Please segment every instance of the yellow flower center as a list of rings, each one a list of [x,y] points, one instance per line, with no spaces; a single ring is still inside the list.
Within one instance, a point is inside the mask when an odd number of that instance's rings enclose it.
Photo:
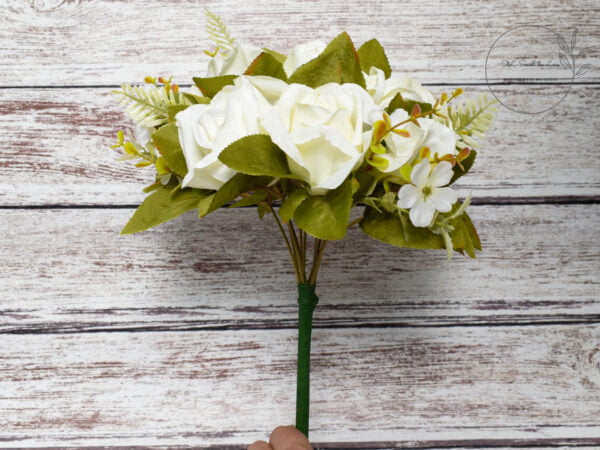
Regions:
[[[422,188],[422,192],[424,200],[428,200],[427,199],[432,193],[432,187],[427,185]]]

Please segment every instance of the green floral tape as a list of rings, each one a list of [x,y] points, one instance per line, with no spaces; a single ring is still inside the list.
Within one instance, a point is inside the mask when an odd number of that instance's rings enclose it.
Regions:
[[[316,287],[305,283],[298,283],[298,290],[299,317],[298,330],[297,388],[296,409],[296,428],[308,437],[309,427],[310,380],[310,358],[311,338],[313,311],[318,302],[318,298],[314,291]]]

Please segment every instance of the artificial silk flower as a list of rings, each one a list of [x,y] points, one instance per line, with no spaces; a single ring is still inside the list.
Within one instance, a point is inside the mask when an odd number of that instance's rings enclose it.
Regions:
[[[456,143],[459,137],[454,131],[434,119],[424,118],[420,118],[418,121],[422,133],[421,138],[418,144],[418,149],[425,147],[429,148],[432,156],[436,154],[441,157],[445,155],[457,155]]]
[[[286,153],[289,166],[292,173],[310,185],[312,194],[319,195],[338,187],[362,161],[372,133],[368,118],[377,107],[366,91],[356,84],[341,84],[329,83],[314,89],[300,84],[291,84],[284,92],[275,106],[265,114],[261,123],[273,141]]]
[[[424,130],[411,122],[408,122],[399,127],[410,134],[407,136],[399,135],[392,132],[388,133],[384,140],[387,151],[385,154],[378,155],[380,159],[384,159],[389,163],[384,167],[380,167],[379,170],[385,173],[389,173],[397,171],[404,165],[412,161],[421,147],[421,143],[425,134]],[[409,119],[409,115],[404,109],[398,109],[389,116],[393,125],[397,124]]]
[[[304,64],[317,57],[326,47],[326,43],[319,40],[315,40],[307,43],[300,44],[293,48],[289,55],[283,64],[283,68],[289,78],[296,70],[298,68]]]
[[[236,140],[247,135],[260,133],[263,131],[259,124],[259,116],[269,108],[270,104],[257,88],[244,75],[236,78],[234,85],[225,86],[212,100],[209,104],[195,104],[178,113],[176,117],[176,123],[180,144],[182,148],[188,171],[182,183],[182,187],[191,187],[205,189],[218,189],[233,176],[236,172],[222,163],[218,158],[221,151],[227,146]]]
[[[434,120],[426,118],[420,118],[418,121],[420,127],[411,122],[408,122],[398,127],[407,131],[409,135],[405,136],[390,132],[384,139],[388,153],[378,155],[379,158],[387,160],[389,164],[385,167],[380,167],[379,170],[385,173],[390,173],[396,171],[406,164],[411,162],[417,155],[420,149],[427,147],[432,155],[444,156],[449,154],[456,155],[456,144],[458,136],[453,130]],[[402,109],[397,109],[390,116],[390,121],[395,125],[403,122],[409,119],[409,113]]]
[[[436,99],[433,94],[414,79],[406,76],[400,76],[393,74],[386,79],[383,71],[372,66],[368,74],[363,73],[365,76],[366,87],[376,103],[385,107],[388,106],[392,99],[399,93],[407,100],[411,100],[423,103],[434,104]]]
[[[124,84],[118,93],[120,102],[135,122],[144,127],[138,130],[137,141],[127,141],[124,131],[117,132],[117,143],[110,148],[123,150],[122,160],[140,159],[135,167],[155,166],[156,178],[148,194],[122,231],[123,235],[143,231],[197,208],[200,218],[224,206],[256,206],[259,218],[271,213],[290,255],[298,285],[298,351],[296,427],[308,437],[309,421],[310,341],[313,311],[318,301],[316,293],[317,278],[327,241],[342,239],[356,223],[365,234],[396,247],[445,249],[449,258],[453,250],[474,257],[481,244],[466,211],[469,198],[458,207],[456,193],[447,186],[452,180],[469,172],[476,153],[470,154],[492,121],[494,111],[485,95],[458,105],[455,101],[463,89],[443,94],[437,99],[414,79],[393,75],[386,79],[383,71],[390,72],[384,50],[376,40],[367,41],[357,50],[348,33],[341,33],[326,46],[317,40],[295,47],[284,62],[275,52],[251,68],[252,75],[243,75],[263,50],[249,45],[237,44],[218,16],[207,11],[207,32],[219,51],[209,64],[207,76],[236,75],[225,80],[193,79],[201,90],[183,91],[169,79],[146,77],[147,87]],[[291,84],[268,75],[285,78],[296,73],[303,84]],[[352,207],[363,207],[359,220],[353,220]],[[405,101],[389,104],[399,93]],[[414,108],[410,101],[421,103],[421,110]],[[314,237],[314,245],[307,245],[309,235]],[[370,69],[363,77],[360,67]],[[188,170],[180,163],[183,157]]]
[[[137,143],[145,147],[151,140],[151,136],[155,129],[150,127],[145,126],[140,124],[137,124],[134,131],[134,137]]]
[[[277,102],[283,92],[287,89],[288,85],[287,83],[279,79],[268,76],[253,75],[255,76],[242,77],[259,91],[269,103],[273,104]]]
[[[399,208],[410,209],[409,216],[412,223],[418,227],[426,227],[431,224],[435,212],[449,212],[454,204],[457,200],[457,195],[455,191],[448,187],[443,187],[451,181],[453,174],[452,166],[449,162],[443,161],[437,164],[432,171],[429,159],[425,159],[414,167],[411,173],[411,180],[412,184],[407,184],[401,187],[398,193],[398,199],[397,204]]]
[[[225,56],[219,52],[209,61],[207,73],[206,77],[214,77],[226,75],[240,75],[244,73],[248,67],[262,52],[261,48],[246,44],[235,44]]]

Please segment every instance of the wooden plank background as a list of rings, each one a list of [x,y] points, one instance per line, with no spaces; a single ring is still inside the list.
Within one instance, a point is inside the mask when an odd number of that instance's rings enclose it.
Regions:
[[[384,44],[394,69],[410,74],[438,92],[462,85],[470,95],[486,91],[484,60],[493,41],[508,28],[524,24],[546,25],[567,36],[577,27],[579,47],[598,46],[586,59],[592,69],[577,79],[566,100],[545,114],[523,116],[502,107],[472,173],[459,183],[462,195],[472,189],[477,204],[470,208],[485,247],[478,260],[446,260],[442,253],[395,249],[369,239],[357,230],[329,248],[321,275],[314,330],[312,440],[321,448],[600,448],[600,118],[600,4],[594,0],[549,1],[333,1],[120,1],[0,0],[0,279],[0,448],[156,446],[241,449],[279,424],[293,423],[296,308],[292,269],[270,218],[260,221],[253,210],[221,210],[200,221],[191,213],[149,232],[125,237],[117,234],[143,196],[140,190],[153,175],[113,161],[117,155],[108,148],[117,129],[131,127],[110,93],[119,83],[140,81],[145,75],[172,74],[181,84],[204,72],[207,58],[201,51],[210,46],[203,29],[204,6],[222,16],[237,39],[284,51],[310,37],[328,40],[345,29],[358,44],[375,36]],[[531,85],[526,94],[533,110],[562,88],[555,85]]]

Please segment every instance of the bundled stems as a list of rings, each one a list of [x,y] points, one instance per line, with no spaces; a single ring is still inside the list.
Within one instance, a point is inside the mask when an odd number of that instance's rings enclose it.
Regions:
[[[318,298],[315,293],[315,286],[305,283],[298,283],[298,290],[299,317],[298,326],[298,344],[297,367],[296,419],[296,428],[308,437],[309,433],[309,415],[310,393],[310,358],[311,338],[313,311],[318,302]]]
[[[307,277],[307,245],[308,237],[306,232],[301,229],[296,230],[292,221],[287,222],[287,234],[283,224],[271,205],[270,210],[276,221],[293,263],[298,285],[298,344],[297,369],[296,418],[296,428],[308,437],[309,431],[310,378],[310,354],[313,311],[318,302],[318,298],[315,292],[318,272],[327,241],[316,238],[314,240],[311,270]]]
[[[300,229],[297,231],[292,221],[287,222],[287,226],[288,232],[286,233],[284,226],[273,207],[269,204],[269,209],[275,219],[277,225],[290,255],[295,270],[296,278],[298,283],[306,283],[312,286],[316,286],[317,277],[325,247],[328,241],[316,238],[314,240],[312,266],[308,278],[306,273],[307,269],[306,265],[308,248],[308,235],[304,230]]]

